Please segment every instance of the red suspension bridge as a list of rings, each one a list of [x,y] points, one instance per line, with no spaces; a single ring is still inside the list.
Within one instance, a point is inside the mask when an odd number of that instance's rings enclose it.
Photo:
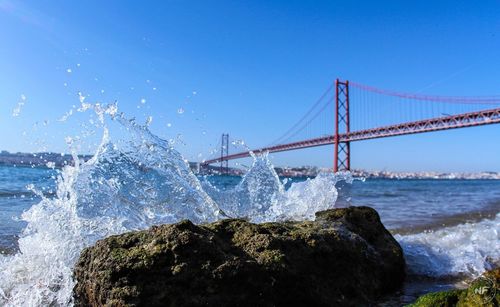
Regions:
[[[469,96],[465,97],[451,96],[435,96],[403,93],[384,90],[348,81],[341,81],[337,79],[299,120],[280,137],[268,146],[251,150],[247,150],[233,154],[229,154],[229,136],[224,133],[221,145],[220,156],[203,162],[204,165],[216,163],[221,163],[221,170],[227,167],[227,161],[235,159],[249,157],[251,153],[280,152],[334,144],[334,171],[350,170],[351,166],[350,151],[350,143],[365,140],[395,136],[486,125],[500,123],[500,96]]]

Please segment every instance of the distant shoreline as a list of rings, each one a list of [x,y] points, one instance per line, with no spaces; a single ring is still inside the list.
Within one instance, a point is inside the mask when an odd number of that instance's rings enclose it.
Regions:
[[[7,151],[0,151],[0,165],[22,167],[34,167],[57,168],[61,168],[67,165],[73,165],[74,161],[72,155],[68,154],[55,153],[51,152],[27,153],[23,153],[19,152],[15,153],[11,153]],[[93,156],[89,155],[78,155],[79,159],[85,161],[89,160]]]
[[[487,171],[474,173],[456,172],[403,172],[381,171],[372,171],[355,169],[350,171],[354,177],[362,177],[368,179],[391,179],[406,180],[413,179],[417,180],[424,179],[455,180],[500,180],[500,172]],[[69,154],[65,154],[49,152],[29,153],[11,153],[7,151],[0,151],[0,166],[30,167],[51,168],[61,168],[65,166],[74,164],[73,156]],[[320,168],[312,166],[305,166],[301,167],[275,167],[275,170],[279,177],[304,178],[312,178],[323,172],[330,172],[333,170],[326,168]],[[246,171],[238,168],[229,168],[226,173],[221,174],[219,166],[211,165],[202,169],[199,162],[189,162],[189,165],[195,174],[202,175],[219,175],[240,176],[244,175]],[[78,155],[80,160],[87,161],[92,158],[92,155]]]

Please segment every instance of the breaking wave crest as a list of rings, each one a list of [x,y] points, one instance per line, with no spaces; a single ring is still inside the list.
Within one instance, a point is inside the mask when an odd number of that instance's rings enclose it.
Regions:
[[[500,259],[500,213],[493,219],[486,219],[476,223],[466,223],[433,231],[409,235],[396,235],[395,237],[403,247],[408,267],[409,273],[433,277],[443,277],[457,275],[472,276],[476,276],[497,266]]]

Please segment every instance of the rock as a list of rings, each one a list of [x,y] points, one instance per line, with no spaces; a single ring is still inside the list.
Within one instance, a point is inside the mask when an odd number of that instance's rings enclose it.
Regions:
[[[229,219],[198,226],[186,220],[172,225],[154,226],[147,230],[127,233],[106,238],[83,251],[74,271],[76,282],[74,297],[76,306],[298,306],[344,306],[368,304],[377,298],[400,287],[404,278],[405,265],[401,247],[383,226],[376,211],[368,207],[351,207],[317,212],[315,221],[253,224],[242,219]]]
[[[500,304],[500,267],[493,270],[488,272],[487,272],[480,277],[471,282],[471,283],[467,289],[446,291],[431,293],[421,296],[417,301],[409,306],[416,307],[451,307],[455,306],[462,307],[475,307],[479,306],[486,307],[498,307]]]

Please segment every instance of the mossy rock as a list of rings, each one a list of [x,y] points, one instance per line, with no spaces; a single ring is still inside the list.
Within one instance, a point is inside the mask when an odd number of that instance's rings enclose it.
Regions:
[[[492,307],[498,307],[500,304],[500,267],[488,272],[471,282],[467,289],[459,290],[453,290],[440,292],[430,293],[422,296],[409,306],[412,307]]]
[[[384,228],[376,211],[367,207],[350,207],[319,212],[315,221],[254,224],[241,219],[229,219],[199,226],[187,221],[169,225],[155,226],[147,230],[127,233],[103,239],[83,251],[74,271],[76,282],[74,292],[75,306],[315,306],[357,306],[370,304],[378,298],[400,287],[404,278],[405,264],[401,248],[388,231]]]

